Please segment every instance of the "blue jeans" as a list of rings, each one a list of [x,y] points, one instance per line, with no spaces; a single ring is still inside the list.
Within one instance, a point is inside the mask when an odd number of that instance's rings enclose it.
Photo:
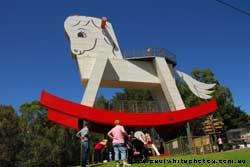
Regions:
[[[119,159],[119,152],[121,155],[121,160],[125,160],[126,158],[126,149],[124,144],[122,143],[123,144],[113,143],[114,150],[115,154],[115,161],[118,161]]]
[[[81,163],[82,167],[86,167],[88,157],[89,149],[89,142],[88,141],[84,141],[83,143],[82,141],[82,165]]]

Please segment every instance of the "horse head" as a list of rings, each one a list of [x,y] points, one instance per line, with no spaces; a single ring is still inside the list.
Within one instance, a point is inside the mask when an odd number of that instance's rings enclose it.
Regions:
[[[81,16],[76,15],[74,16],[69,16],[65,21],[64,26],[66,34],[70,42],[71,48],[71,52],[74,57],[79,56],[88,56],[92,57],[105,56],[110,57],[123,58],[122,57],[114,31],[112,27],[111,23],[107,22],[107,20],[104,16],[102,19],[93,17]]]

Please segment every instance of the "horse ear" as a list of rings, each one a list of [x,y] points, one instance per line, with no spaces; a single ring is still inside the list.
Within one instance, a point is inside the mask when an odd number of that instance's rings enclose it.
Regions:
[[[76,25],[80,20],[76,18],[79,16],[73,15],[75,16],[71,16],[67,17],[67,18],[64,23],[65,28],[66,27],[70,27]]]
[[[101,27],[102,29],[106,28],[107,17],[106,19],[106,17],[102,17],[101,22]]]

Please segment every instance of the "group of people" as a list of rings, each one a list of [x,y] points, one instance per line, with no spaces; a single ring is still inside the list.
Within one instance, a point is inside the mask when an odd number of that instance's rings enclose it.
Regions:
[[[120,167],[120,159],[122,162],[123,167],[130,166],[132,162],[145,161],[149,154],[151,154],[153,150],[157,156],[159,153],[157,149],[151,140],[150,136],[147,132],[145,135],[142,131],[136,131],[138,132],[128,134],[125,130],[123,126],[121,125],[119,120],[115,120],[114,124],[116,125],[107,133],[108,137],[112,139],[112,143],[114,151],[114,159],[116,162],[116,167]],[[83,128],[75,135],[81,139],[82,149],[82,167],[86,167],[89,148],[89,131],[88,127],[87,122],[84,122],[83,127]],[[96,143],[94,147],[95,162],[101,162],[102,160],[102,150],[106,147],[108,140],[104,139]],[[128,140],[125,140],[125,136],[126,138]]]
[[[153,155],[153,153],[156,155],[160,155],[159,151],[151,140],[149,133],[145,133],[145,134],[141,131],[137,131],[134,133],[132,133],[128,135],[127,145],[128,155],[128,161],[129,163],[140,162],[144,162],[146,161],[148,156],[151,155]]]

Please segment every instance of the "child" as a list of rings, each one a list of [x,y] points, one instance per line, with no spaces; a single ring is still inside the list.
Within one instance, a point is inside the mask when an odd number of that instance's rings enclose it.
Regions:
[[[107,144],[107,140],[105,139],[104,139],[100,141],[95,144],[94,151],[94,162],[97,163],[101,162],[101,164],[103,160],[102,153],[103,150]]]

